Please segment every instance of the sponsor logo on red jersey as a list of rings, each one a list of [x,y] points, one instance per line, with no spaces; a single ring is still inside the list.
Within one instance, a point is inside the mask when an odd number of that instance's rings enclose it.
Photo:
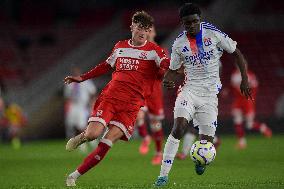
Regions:
[[[139,60],[135,59],[127,58],[118,58],[119,68],[119,70],[138,70]]]

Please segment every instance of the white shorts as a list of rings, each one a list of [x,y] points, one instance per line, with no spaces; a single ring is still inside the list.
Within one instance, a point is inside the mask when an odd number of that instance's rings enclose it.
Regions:
[[[66,116],[65,123],[67,126],[68,127],[74,127],[78,129],[79,130],[84,130],[86,128],[87,124],[87,122],[89,114],[88,109],[86,108],[70,107],[70,109],[67,113]]]
[[[207,96],[198,96],[194,94],[188,90],[182,90],[178,95],[175,103],[174,112],[174,118],[182,117],[190,121],[193,119],[194,125],[199,127],[199,134],[202,134],[210,136],[214,136],[217,126],[218,104],[218,100],[217,95]]]

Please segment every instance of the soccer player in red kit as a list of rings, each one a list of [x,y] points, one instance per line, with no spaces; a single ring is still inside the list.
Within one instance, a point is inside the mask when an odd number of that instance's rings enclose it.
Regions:
[[[113,69],[112,80],[108,83],[107,88],[99,98],[98,104],[95,104],[91,116],[88,121],[88,125],[85,131],[69,140],[66,145],[66,150],[71,151],[75,149],[82,143],[93,140],[100,136],[106,127],[108,127],[108,131],[99,143],[96,149],[88,155],[79,167],[66,178],[66,186],[74,186],[77,179],[101,161],[112,146],[118,140],[129,140],[133,133],[134,129],[134,124],[140,107],[143,106],[145,98],[155,92],[154,83],[158,75],[157,74],[160,68],[168,69],[169,64],[169,60],[163,50],[157,45],[147,41],[147,37],[153,25],[153,18],[143,10],[142,12],[137,12],[133,15],[131,29],[132,35],[131,39],[118,42],[114,47],[110,56],[103,62],[90,71],[80,76],[69,76],[65,78],[65,83],[80,82],[99,76]]]
[[[238,149],[242,149],[246,148],[247,145],[245,137],[245,132],[243,124],[243,123],[245,119],[245,125],[247,129],[252,130],[258,131],[264,135],[264,136],[269,138],[272,136],[272,132],[270,128],[264,123],[260,123],[256,121],[255,120],[255,102],[258,86],[258,81],[255,75],[252,71],[248,69],[247,73],[248,75],[248,80],[252,91],[251,95],[254,100],[248,100],[242,95],[240,91],[239,86],[241,82],[241,73],[237,70],[234,71],[231,76],[231,85],[233,90],[234,98],[232,106],[232,113],[234,124],[235,131],[238,139],[238,142],[236,146]]]
[[[138,130],[139,135],[143,138],[142,142],[139,148],[139,152],[143,155],[147,154],[149,150],[149,147],[151,139],[150,135],[148,134],[147,127],[145,121],[146,112],[149,117],[151,133],[152,133],[152,137],[155,143],[155,154],[152,160],[152,165],[160,165],[162,160],[162,151],[163,138],[162,121],[164,118],[163,97],[162,82],[163,77],[166,70],[162,68],[160,68],[157,79],[155,80],[154,85],[155,92],[151,93],[152,94],[145,99],[145,106],[141,108],[138,114],[137,118],[136,123]],[[155,43],[156,31],[154,26],[150,30],[148,37],[148,41]]]

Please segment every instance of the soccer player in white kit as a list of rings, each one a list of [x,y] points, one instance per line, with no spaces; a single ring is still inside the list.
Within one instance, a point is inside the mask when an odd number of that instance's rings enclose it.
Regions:
[[[167,184],[168,180],[168,176],[178,149],[180,140],[184,133],[185,128],[192,119],[196,120],[199,124],[199,140],[205,140],[213,143],[213,139],[216,131],[218,110],[217,108],[218,102],[217,95],[222,86],[220,81],[219,72],[219,62],[223,50],[234,56],[242,76],[242,80],[240,87],[243,94],[248,98],[250,97],[250,91],[247,74],[245,66],[246,62],[240,50],[236,47],[237,43],[230,38],[224,33],[211,24],[205,22],[201,22],[201,12],[198,6],[190,3],[186,3],[180,8],[179,13],[180,19],[185,31],[180,34],[175,41],[172,47],[171,60],[169,69],[165,75],[163,82],[164,86],[168,88],[174,88],[178,69],[183,65],[185,69],[185,83],[177,97],[174,109],[174,125],[165,145],[163,155],[163,159],[160,172],[160,175],[155,183],[156,186],[163,186]],[[195,168],[196,174],[201,175],[205,170],[205,166],[196,164]]]
[[[90,111],[90,103],[92,99],[95,95],[97,91],[97,89],[95,85],[94,85],[92,81],[86,81],[88,82],[78,83],[71,83],[70,85],[66,85],[64,89],[65,103],[65,120],[66,138],[70,138],[78,134],[78,133],[75,132],[81,132],[85,129],[86,125],[85,124],[88,119]],[[81,73],[80,69],[78,67],[74,67],[73,66],[72,71],[74,75],[80,75]]]

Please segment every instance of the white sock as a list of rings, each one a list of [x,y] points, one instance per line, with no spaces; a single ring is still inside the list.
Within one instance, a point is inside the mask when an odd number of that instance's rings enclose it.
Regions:
[[[194,134],[190,133],[186,133],[183,140],[183,145],[182,152],[184,155],[188,155],[190,150],[193,143],[196,138],[196,136]]]
[[[69,175],[70,176],[75,179],[79,178],[81,175],[76,169],[74,172]]]
[[[160,172],[160,176],[168,176],[168,175],[170,171],[175,157],[178,149],[180,140],[176,139],[171,135],[169,135],[169,136],[166,143],[164,148],[163,159]]]

